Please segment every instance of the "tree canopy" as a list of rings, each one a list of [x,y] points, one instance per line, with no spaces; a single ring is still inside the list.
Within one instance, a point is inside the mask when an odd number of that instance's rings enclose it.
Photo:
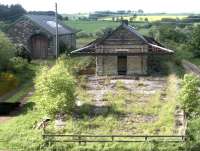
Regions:
[[[5,21],[9,21],[7,20],[12,21],[13,21],[19,18],[26,13],[26,11],[21,5],[17,4],[8,6],[9,5],[4,5],[0,4],[0,20]]]
[[[14,57],[15,49],[14,45],[10,42],[8,38],[1,32],[0,33],[0,71],[6,69],[8,64],[9,64],[9,59],[13,57]]]
[[[189,46],[189,48],[193,53],[195,57],[200,57],[200,25],[199,25],[193,28],[193,30],[191,40]]]

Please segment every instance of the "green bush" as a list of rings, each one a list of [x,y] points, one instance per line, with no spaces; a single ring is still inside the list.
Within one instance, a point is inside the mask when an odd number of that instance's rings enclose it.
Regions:
[[[12,70],[15,72],[24,72],[27,68],[28,64],[27,60],[20,57],[14,57],[9,60],[10,61],[11,69]]]
[[[200,81],[198,77],[192,74],[185,74],[183,79],[181,83],[181,88],[178,99],[179,98],[182,104],[183,108],[188,116],[189,117],[193,117],[199,115],[200,115],[200,109],[199,111],[200,105],[200,98],[199,91],[198,89],[200,85]]]
[[[62,61],[60,61],[50,69],[47,67],[42,68],[40,72],[36,77],[35,82],[35,92],[37,100],[36,101],[37,106],[43,113],[52,117],[59,113],[70,113],[72,110],[74,106],[75,102],[75,94],[74,96],[75,90],[75,82],[74,78],[70,75],[68,69],[67,69]]]
[[[13,74],[9,73],[1,73],[0,76],[0,96],[1,96],[16,88],[18,84],[18,80],[17,79]]]
[[[15,48],[14,46],[2,32],[0,32],[0,70],[6,70],[9,63],[9,59],[13,57],[14,57]]]
[[[30,64],[31,60],[31,54],[24,46],[20,44],[21,45],[16,45],[16,49],[15,54],[16,57],[20,57],[24,59],[28,59],[27,60]]]
[[[192,35],[191,40],[188,47],[189,47],[189,50],[193,52],[195,57],[200,57],[200,25],[199,25],[195,27],[194,28],[192,32]]]

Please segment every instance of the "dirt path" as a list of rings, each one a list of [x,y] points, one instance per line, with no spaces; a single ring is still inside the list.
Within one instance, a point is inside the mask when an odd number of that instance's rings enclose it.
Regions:
[[[17,115],[21,110],[20,109],[25,105],[23,104],[27,104],[26,103],[30,96],[31,97],[33,95],[34,89],[33,88],[26,94],[28,95],[26,95],[21,99],[20,103],[21,103],[19,107],[13,111],[8,115],[2,116],[0,116],[0,124],[7,122],[9,120]]]

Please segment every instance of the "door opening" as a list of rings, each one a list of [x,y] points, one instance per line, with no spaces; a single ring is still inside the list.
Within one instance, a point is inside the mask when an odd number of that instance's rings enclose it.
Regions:
[[[127,56],[118,56],[118,75],[126,75],[127,73]]]

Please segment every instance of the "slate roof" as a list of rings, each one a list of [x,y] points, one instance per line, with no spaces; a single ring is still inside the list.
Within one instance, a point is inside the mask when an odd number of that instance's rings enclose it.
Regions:
[[[38,26],[48,31],[50,34],[55,35],[56,35],[55,17],[54,16],[42,15],[34,15],[28,14],[30,15],[25,15],[25,17],[26,17],[36,24]],[[71,28],[65,25],[60,21],[58,21],[58,34],[61,35],[72,34],[76,32]]]
[[[160,54],[170,54],[174,53],[174,51],[164,47],[164,46],[155,40],[154,38],[141,35],[140,33],[135,30],[135,28],[129,25],[123,23],[118,27],[117,27],[113,32],[108,35],[101,38],[99,38],[90,43],[84,47],[78,49],[71,52],[71,54],[86,54],[90,55],[91,54],[95,54],[95,47],[100,44],[105,40],[117,30],[122,27],[128,30],[139,38],[143,43],[148,45],[149,47],[149,53]]]

